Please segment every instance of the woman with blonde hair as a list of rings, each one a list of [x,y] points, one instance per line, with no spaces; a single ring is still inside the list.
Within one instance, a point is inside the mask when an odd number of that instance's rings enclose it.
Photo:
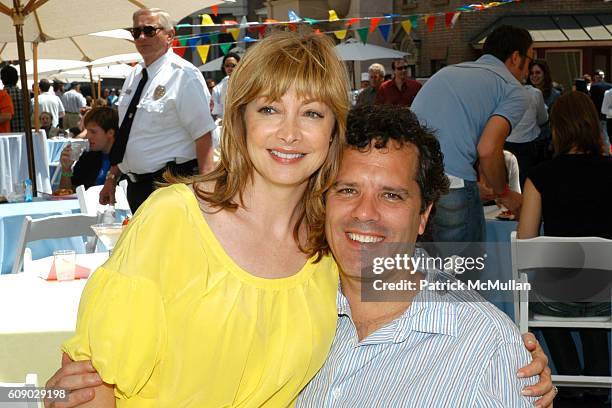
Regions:
[[[98,388],[92,406],[144,407],[151,406],[288,406],[324,363],[335,331],[338,272],[331,257],[322,252],[324,219],[323,193],[337,172],[348,109],[348,82],[344,67],[335,55],[332,42],[324,36],[277,33],[254,45],[231,77],[224,120],[220,163],[213,172],[156,191],[135,215],[114,250],[111,258],[93,274],[82,295],[76,334],[62,348],[74,360],[91,360],[105,384]]]

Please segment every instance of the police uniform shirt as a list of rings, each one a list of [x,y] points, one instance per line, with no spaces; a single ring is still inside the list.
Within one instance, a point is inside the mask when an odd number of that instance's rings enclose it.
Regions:
[[[154,172],[162,168],[167,162],[174,161],[179,164],[196,159],[195,140],[216,128],[210,112],[209,105],[210,95],[202,75],[195,66],[178,56],[170,50],[147,67],[148,80],[144,88],[135,115],[124,156],[118,168],[124,173],[146,174]],[[143,63],[139,63],[127,78],[118,101],[119,123],[122,122],[142,75]]]

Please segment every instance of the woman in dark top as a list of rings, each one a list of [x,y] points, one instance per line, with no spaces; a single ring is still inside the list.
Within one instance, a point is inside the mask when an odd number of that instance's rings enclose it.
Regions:
[[[612,239],[612,213],[609,208],[612,201],[612,158],[604,156],[598,116],[594,105],[588,95],[575,91],[559,97],[552,109],[550,118],[555,158],[532,169],[525,184],[522,209],[517,236],[522,239],[538,236],[542,219],[544,235],[553,236],[595,236]],[[610,366],[607,331],[603,329],[583,329],[579,331],[583,346],[584,360],[584,370],[581,369],[576,348],[569,329],[547,328],[542,331],[559,374],[572,375],[610,376]],[[579,316],[610,315],[610,303],[549,303],[535,302],[529,306],[538,313],[556,316]]]
[[[529,75],[527,79],[527,84],[538,88],[543,94],[544,100],[549,112],[557,99],[562,94],[554,86],[549,66],[545,60],[535,60],[530,63],[529,70]],[[552,155],[551,142],[551,134],[549,122],[540,126],[540,134],[538,140],[539,161],[550,159]]]

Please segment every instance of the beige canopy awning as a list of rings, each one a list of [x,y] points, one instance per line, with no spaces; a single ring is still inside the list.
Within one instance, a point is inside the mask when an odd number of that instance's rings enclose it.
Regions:
[[[501,25],[511,25],[527,29],[533,37],[535,47],[545,47],[549,48],[575,46],[579,47],[612,46],[612,13],[599,13],[599,14],[528,16],[507,16],[498,20],[481,33],[472,41],[472,45],[478,49],[482,47],[489,33]]]

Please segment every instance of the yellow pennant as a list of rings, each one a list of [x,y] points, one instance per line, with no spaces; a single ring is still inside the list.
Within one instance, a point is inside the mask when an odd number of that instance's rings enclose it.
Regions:
[[[347,30],[338,30],[340,31],[335,31],[334,34],[339,40],[343,40],[346,36],[347,32]],[[329,16],[329,21],[338,21],[339,19],[335,11],[336,10],[328,10]]]
[[[405,31],[408,35],[411,33],[412,28],[412,24],[410,20],[406,20],[401,22],[401,25]]]
[[[203,14],[201,15],[202,19],[202,23],[200,23],[204,26],[209,26],[214,25],[214,23],[210,15],[206,14]]]
[[[423,17],[423,19],[425,23],[426,25],[428,21],[430,17],[430,16],[431,15],[427,14]]]
[[[210,47],[210,45],[198,45],[200,46],[196,46],[197,51],[201,58],[202,63],[206,63],[206,62]]]
[[[239,28],[228,28],[227,31],[231,34],[235,41],[239,40],[238,39],[239,34],[240,30]]]

